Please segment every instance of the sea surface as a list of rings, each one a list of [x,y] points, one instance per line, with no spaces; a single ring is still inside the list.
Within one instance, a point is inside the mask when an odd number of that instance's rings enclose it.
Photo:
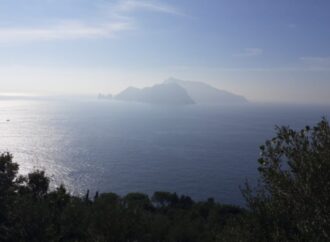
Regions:
[[[84,194],[88,189],[92,192],[114,192],[123,195],[129,192],[143,192],[151,194],[155,191],[169,191],[187,195],[197,200],[203,200],[212,197],[220,202],[240,205],[244,206],[244,201],[239,188],[247,179],[254,183],[258,177],[257,166],[260,145],[275,135],[274,125],[289,125],[294,128],[302,128],[306,125],[314,125],[324,116],[330,117],[330,106],[254,104],[242,106],[196,106],[172,107],[89,99],[0,99],[0,151],[10,151],[14,156],[14,161],[20,163],[20,173],[25,174],[36,169],[43,169],[51,177],[52,189],[63,182],[73,194]]]

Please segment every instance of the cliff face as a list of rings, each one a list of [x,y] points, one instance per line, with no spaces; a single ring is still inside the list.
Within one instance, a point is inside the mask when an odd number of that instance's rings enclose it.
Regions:
[[[117,95],[116,94],[115,99],[125,101],[132,101],[148,103],[154,104],[177,105],[184,105],[195,104],[194,100],[190,97],[185,89],[179,85],[175,83],[162,83],[164,84],[154,85],[154,86],[141,89],[130,87],[126,89]]]

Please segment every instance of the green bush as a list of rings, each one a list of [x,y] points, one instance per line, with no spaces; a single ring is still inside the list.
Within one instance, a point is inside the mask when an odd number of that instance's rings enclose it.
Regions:
[[[244,228],[252,232],[253,237],[250,241],[273,241],[330,241],[330,129],[328,121],[324,119],[313,128],[306,127],[302,130],[296,131],[287,127],[277,128],[277,135],[260,147],[261,152],[261,156],[259,160],[259,166],[260,178],[258,188],[252,189],[248,183],[243,191],[244,196],[247,200],[250,211],[249,217],[243,222],[249,225]]]

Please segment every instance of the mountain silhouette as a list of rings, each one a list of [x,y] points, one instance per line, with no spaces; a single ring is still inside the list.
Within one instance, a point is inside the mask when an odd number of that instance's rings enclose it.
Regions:
[[[130,87],[126,89],[114,97],[115,99],[125,101],[131,101],[147,103],[155,104],[176,105],[186,105],[195,104],[194,100],[190,97],[185,89],[179,85],[175,83],[164,83],[162,84],[158,84],[151,87],[147,87],[142,89],[139,89],[134,87]]]
[[[216,88],[202,82],[185,81],[173,78],[170,78],[164,81],[165,84],[174,83],[181,86],[186,90],[188,94],[196,103],[201,104],[214,104],[231,105],[249,103],[245,97],[241,96],[222,90]]]
[[[113,97],[114,99],[124,101],[139,102],[155,104],[176,105],[206,104],[219,105],[236,105],[249,103],[245,97],[231,93],[227,91],[218,89],[208,84],[201,82],[185,81],[173,78],[169,78],[162,83],[140,89],[135,87],[129,87]]]

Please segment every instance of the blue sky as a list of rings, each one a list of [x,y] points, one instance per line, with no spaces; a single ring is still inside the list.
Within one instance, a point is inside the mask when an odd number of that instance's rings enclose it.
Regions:
[[[0,0],[0,68],[1,92],[65,93],[74,94],[106,92],[115,93],[130,85],[141,87],[159,82],[171,76],[182,79],[207,82],[217,87],[241,94],[252,100],[261,101],[330,102],[330,12],[330,0],[279,0],[275,1],[265,0],[176,0],[4,0]]]

